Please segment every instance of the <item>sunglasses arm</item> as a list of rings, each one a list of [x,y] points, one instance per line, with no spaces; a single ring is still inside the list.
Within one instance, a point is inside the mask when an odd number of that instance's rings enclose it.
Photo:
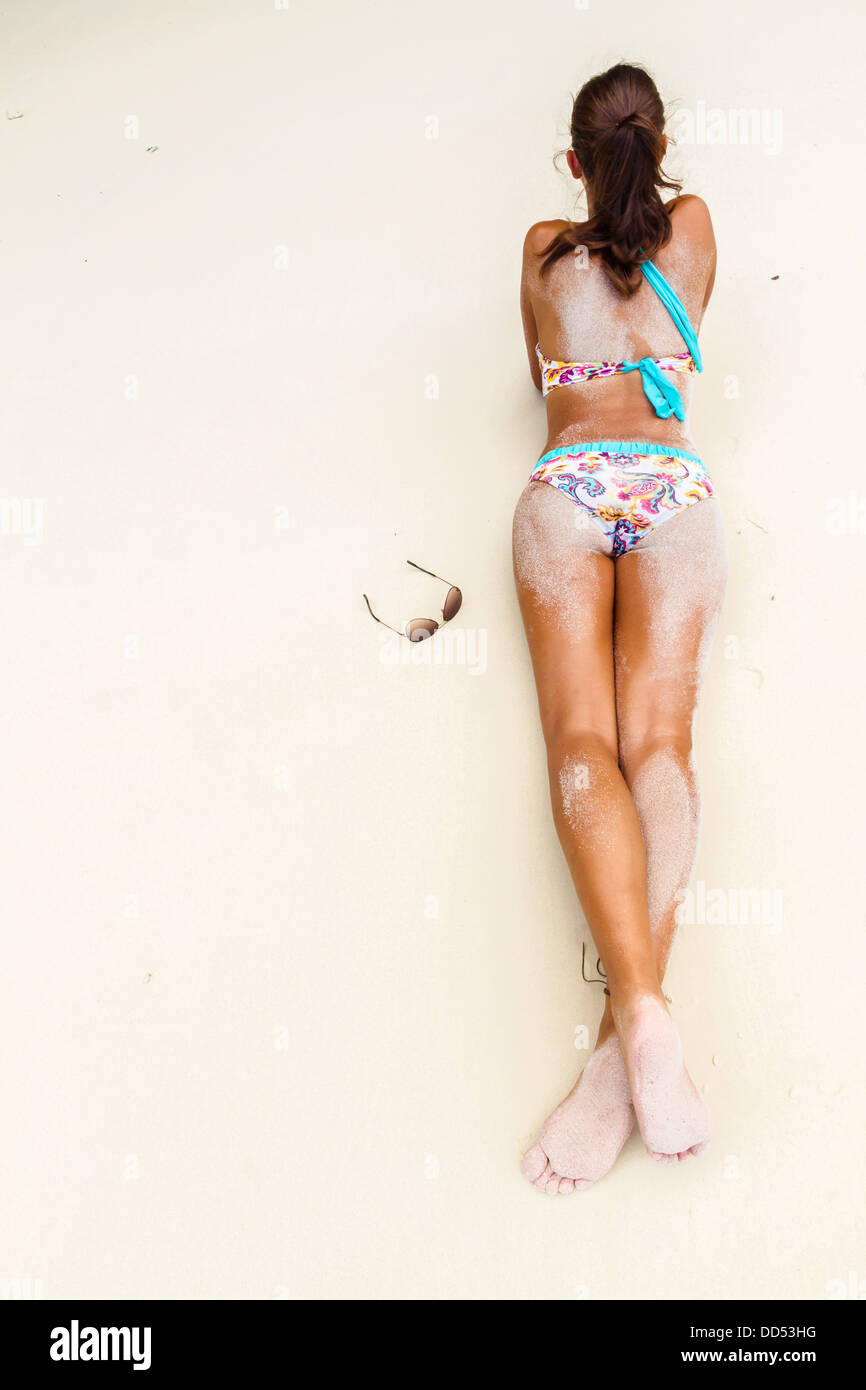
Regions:
[[[407,560],[407,564],[436,579],[443,583],[447,584],[449,588],[459,587],[430,571],[428,571],[414,562]]]
[[[373,611],[368,598],[366,594],[362,594],[363,597],[367,605],[368,610],[375,621],[376,621],[398,635],[405,636],[405,633],[401,633],[401,632],[377,617],[377,616]]]

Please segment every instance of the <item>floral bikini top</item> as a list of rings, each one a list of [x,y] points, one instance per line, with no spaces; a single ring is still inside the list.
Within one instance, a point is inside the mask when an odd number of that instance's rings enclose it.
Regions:
[[[545,357],[536,343],[536,354],[541,368],[542,392],[545,397],[557,387],[580,382],[597,377],[639,371],[644,392],[660,418],[667,419],[672,413],[681,422],[686,418],[680,392],[663,373],[669,371],[692,373],[704,371],[696,333],[678,296],[651,260],[647,260],[640,267],[643,274],[663,302],[688,348],[687,352],[657,358],[645,357],[638,361],[598,362],[562,362]]]

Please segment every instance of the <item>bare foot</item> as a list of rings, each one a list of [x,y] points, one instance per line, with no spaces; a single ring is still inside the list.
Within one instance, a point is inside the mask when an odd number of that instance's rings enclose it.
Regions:
[[[651,995],[645,995],[622,1011],[617,1010],[617,1023],[627,1067],[633,1105],[643,1139],[652,1157],[661,1162],[674,1163],[702,1153],[708,1146],[710,1134],[709,1113],[684,1065],[682,1046],[678,1030],[663,1004]]]
[[[525,1176],[543,1191],[552,1194],[584,1189],[605,1175],[614,1164],[633,1127],[634,1119],[625,1064],[619,1040],[614,1032],[593,1052],[573,1090],[547,1119],[536,1142],[524,1155],[522,1169]]]

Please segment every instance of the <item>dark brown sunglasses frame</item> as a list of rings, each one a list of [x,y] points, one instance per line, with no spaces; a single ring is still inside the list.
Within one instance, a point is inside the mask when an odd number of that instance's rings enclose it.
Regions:
[[[445,608],[447,604],[449,595],[453,590],[459,597],[460,601],[452,617],[456,616],[462,605],[462,592],[459,587],[415,563],[407,560],[407,564],[449,586],[442,612],[442,622],[440,623],[430,618],[412,619],[407,623],[407,627],[417,622],[434,624],[434,632],[439,630],[452,619],[445,617]],[[391,631],[411,641],[413,641],[408,632],[396,629],[377,616],[372,609],[368,596],[364,592],[363,597],[367,605],[368,610],[376,622],[386,627]],[[432,637],[433,633],[428,634]]]

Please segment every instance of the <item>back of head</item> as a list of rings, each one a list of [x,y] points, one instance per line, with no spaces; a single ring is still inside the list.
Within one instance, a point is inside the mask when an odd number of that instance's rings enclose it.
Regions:
[[[640,263],[651,258],[671,237],[671,221],[658,190],[664,188],[680,192],[680,183],[665,178],[661,166],[664,153],[664,106],[653,79],[641,66],[618,64],[586,82],[575,99],[571,122],[571,144],[585,177],[591,213],[585,222],[572,224],[557,235],[545,250],[542,272],[570,250],[580,245],[599,254],[605,273],[620,293],[630,297],[641,284]]]

